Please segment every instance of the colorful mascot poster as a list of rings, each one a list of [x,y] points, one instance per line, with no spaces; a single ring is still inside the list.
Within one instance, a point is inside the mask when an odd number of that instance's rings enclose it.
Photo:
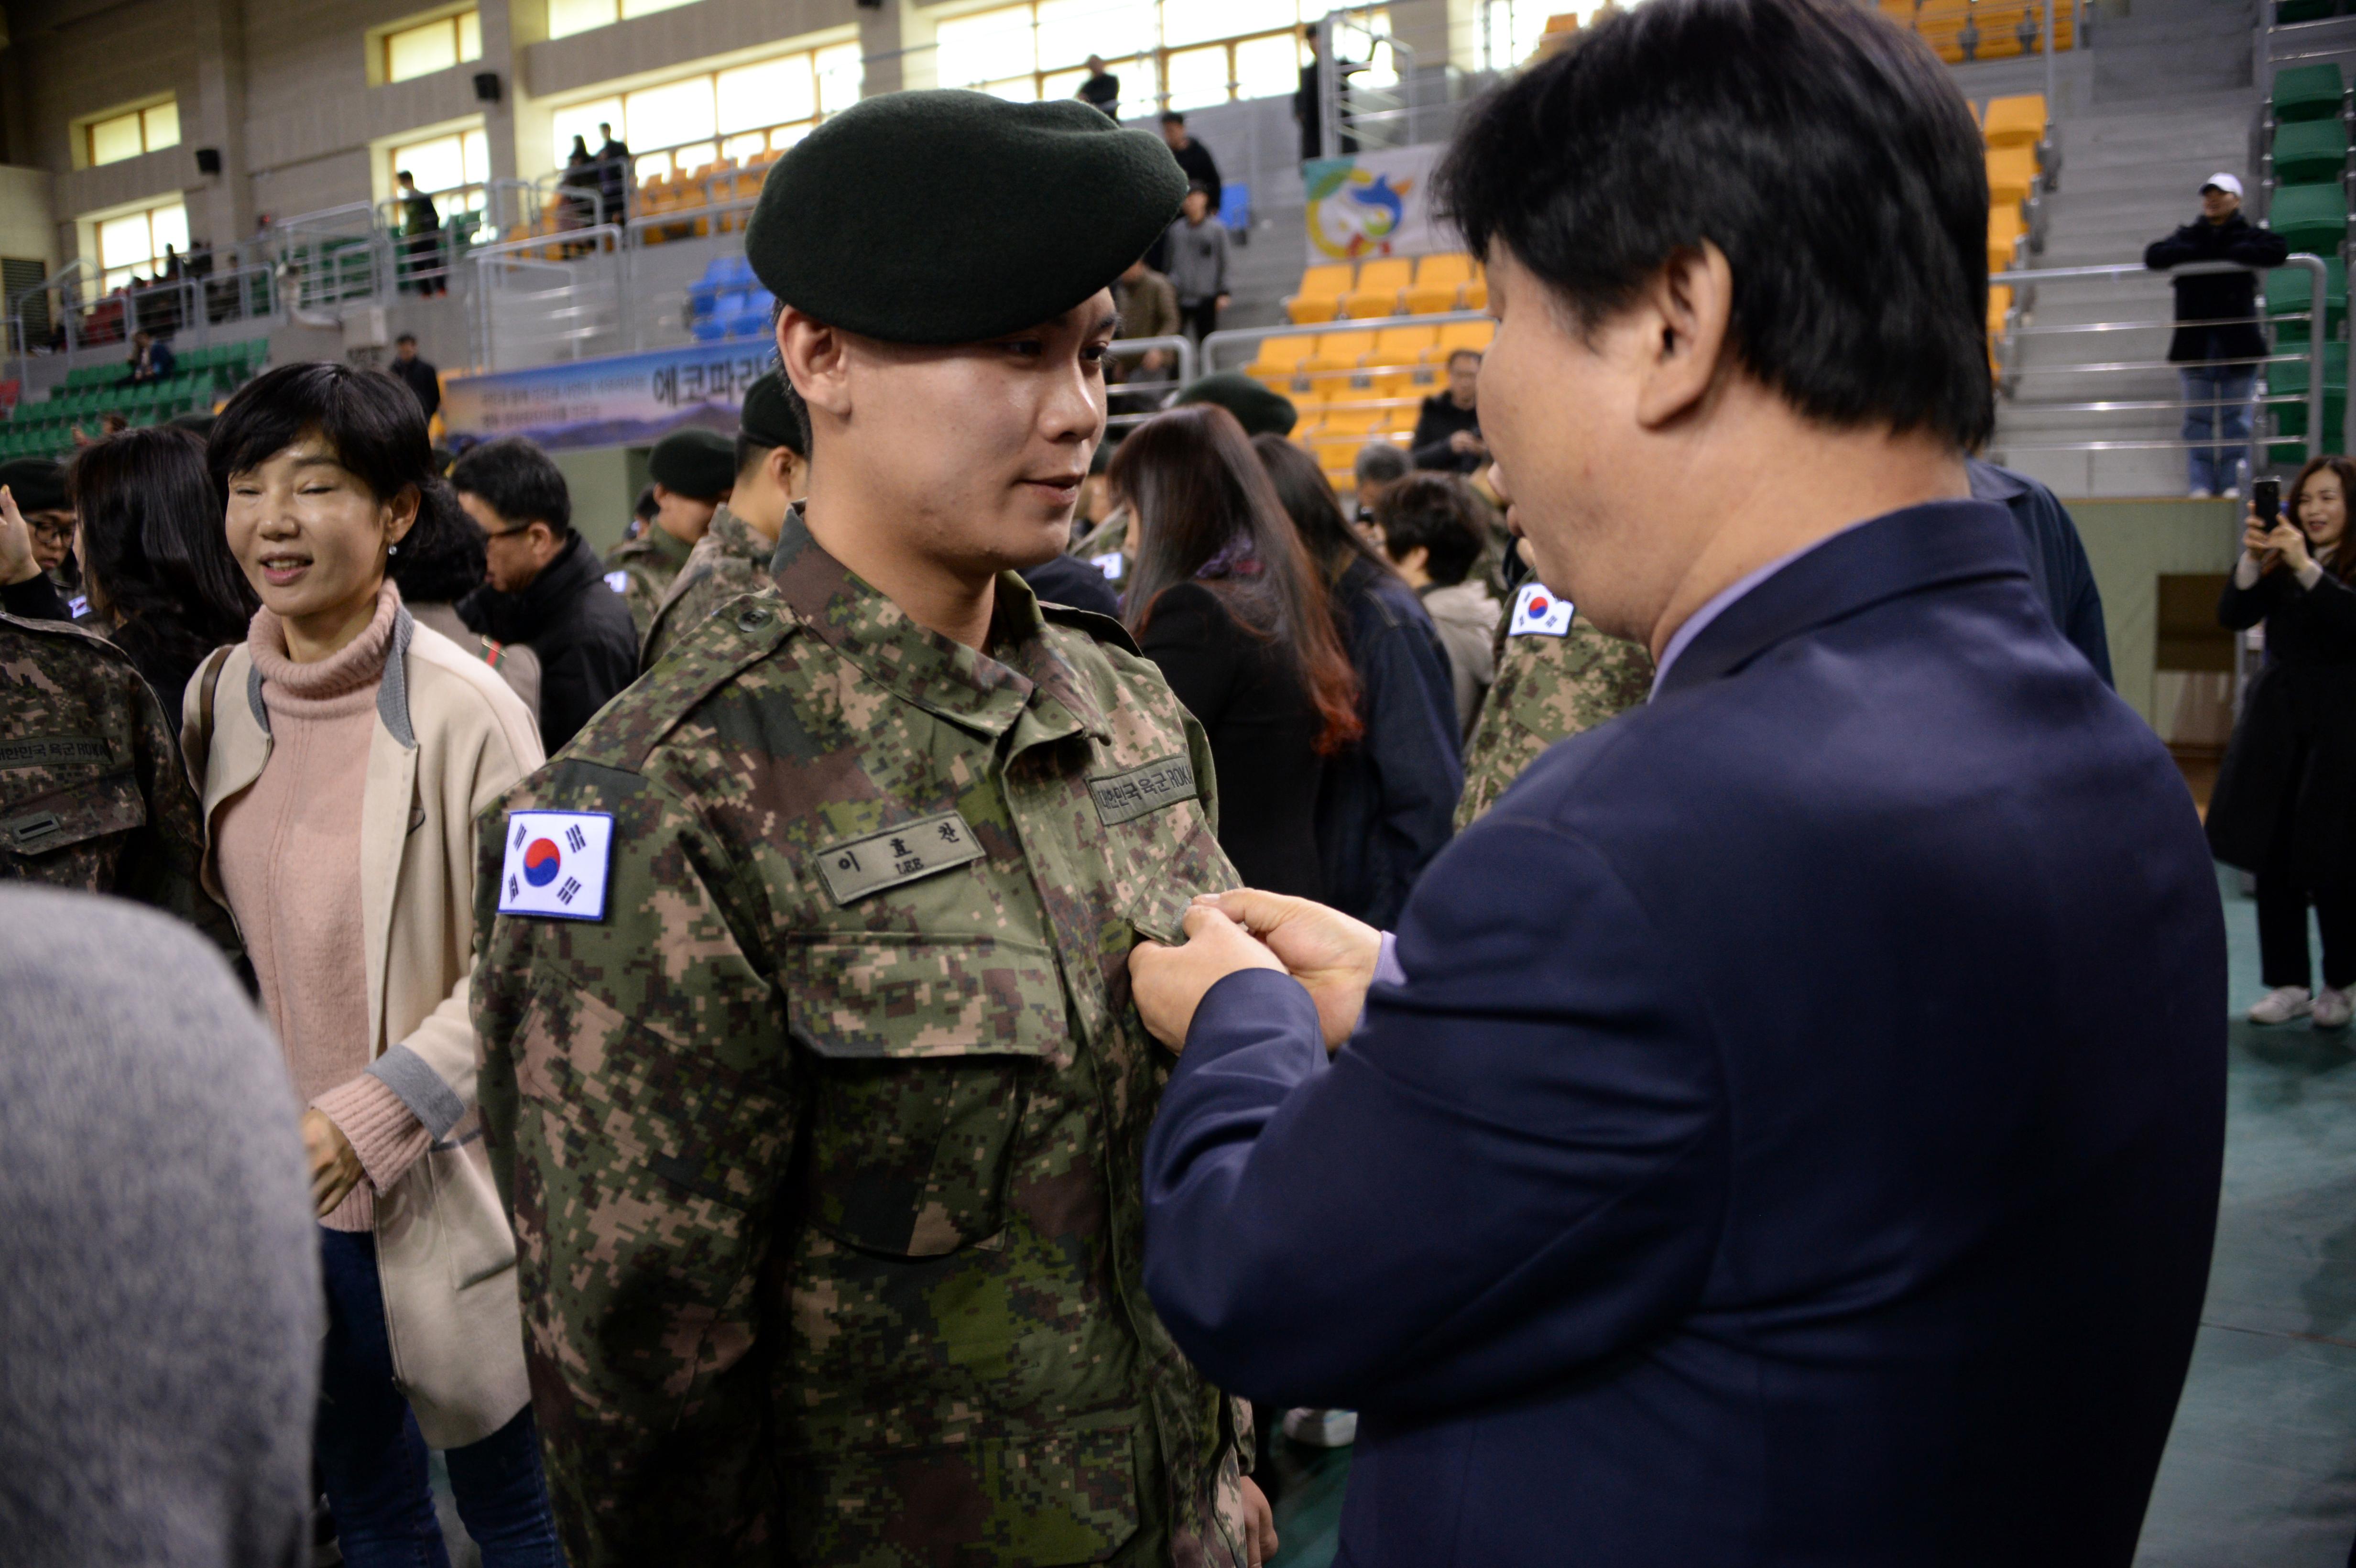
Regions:
[[[1461,248],[1455,237],[1431,220],[1429,193],[1432,167],[1441,148],[1430,144],[1414,147],[1362,153],[1349,157],[1312,160],[1304,164],[1308,261],[1314,263],[1386,256],[1408,256]]]

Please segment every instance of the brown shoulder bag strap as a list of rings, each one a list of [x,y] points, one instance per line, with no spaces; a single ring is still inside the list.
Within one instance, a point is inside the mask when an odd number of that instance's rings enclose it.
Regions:
[[[200,805],[203,797],[214,723],[215,698],[220,673],[235,645],[225,645],[210,654],[199,671],[198,705],[193,726],[182,734],[183,757]]]

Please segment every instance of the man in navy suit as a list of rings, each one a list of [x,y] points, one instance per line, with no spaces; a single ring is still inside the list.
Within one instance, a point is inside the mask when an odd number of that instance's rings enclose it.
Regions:
[[[1972,501],[1963,459],[1988,432],[1982,152],[1966,106],[1926,48],[1845,0],[1654,0],[1609,20],[1476,110],[1442,171],[1441,194],[1488,272],[1498,332],[1482,369],[1483,423],[1542,579],[1606,630],[1649,645],[1661,669],[1651,703],[1554,748],[1425,872],[1391,940],[1316,904],[1244,891],[1194,909],[1184,946],[1141,945],[1130,962],[1141,1010],[1179,1056],[1147,1156],[1147,1285],[1175,1339],[1214,1381],[1258,1400],[1363,1412],[1338,1560],[1359,1568],[1456,1565],[2128,1564],[2190,1351],[2210,1257],[2222,1149],[2225,995],[2221,903],[2191,800],[2159,741],[2054,630],[2001,505]]]

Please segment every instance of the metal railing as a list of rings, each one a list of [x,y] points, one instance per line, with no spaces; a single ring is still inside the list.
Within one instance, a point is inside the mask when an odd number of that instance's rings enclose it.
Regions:
[[[477,247],[470,259],[476,270],[473,315],[476,362],[493,369],[515,368],[620,351],[628,346],[619,341],[631,292],[631,251],[623,244],[624,231],[616,224],[566,230],[559,237],[536,236]]]
[[[5,303],[9,357],[18,361],[13,373],[22,379],[25,357],[37,352],[51,353],[71,367],[97,358],[123,357],[130,335],[141,329],[168,338],[194,327],[206,328],[275,319],[280,314],[277,268],[263,261],[216,270],[214,251],[190,259],[180,277],[101,292],[96,285],[96,269],[85,261],[76,261],[57,274],[8,295]],[[45,312],[49,329],[44,341],[34,341],[27,304],[37,297],[57,296]]]
[[[2279,67],[2356,53],[2356,15],[2342,15],[2288,23],[2278,21],[2276,0],[2256,0],[2253,43],[2253,65],[2261,114],[2271,101],[2275,75]]]
[[[1326,157],[1345,156],[1351,152],[1406,144],[1412,113],[1406,88],[1414,76],[1414,50],[1356,13],[1372,7],[1330,10],[1314,26],[1319,65],[1317,112],[1320,118],[1321,148]],[[1355,83],[1353,79],[1371,64],[1378,48],[1390,51],[1392,75],[1398,90]]]
[[[2042,325],[2034,320],[2038,297],[2045,288],[2080,282],[2147,278],[2161,283],[2179,277],[2266,271],[2235,262],[2194,262],[2163,272],[2151,271],[2140,261],[2042,269],[2017,268],[1991,275],[1990,285],[2015,291],[2003,327],[1991,340],[1998,393],[1999,434],[1990,446],[2001,454],[2244,449],[2251,475],[2265,470],[2264,447],[2296,442],[2310,453],[2334,444],[2327,429],[2327,269],[2321,258],[2299,253],[2287,258],[2284,267],[2308,275],[2309,310],[2208,321],[2180,321],[2173,312],[2155,317]],[[2029,379],[2147,376],[2188,368],[2165,357],[2119,357],[2047,364],[2026,363],[2022,349],[2036,340],[2141,333],[2173,333],[2181,326],[2255,325],[2305,320],[2308,340],[2295,351],[2272,352],[2235,365],[2305,365],[2307,386],[2299,394],[2276,393],[2264,375],[2254,379],[2246,402],[2129,396],[2022,400],[2019,389]],[[2212,414],[2210,438],[2104,434],[2082,440],[2016,439],[2003,430],[2007,416],[2124,416],[2189,412],[2206,405]],[[2266,411],[2302,407],[2307,420],[2304,433],[2271,433],[2265,429]],[[2246,441],[2227,441],[2222,434],[2223,418],[2235,408],[2246,408],[2251,415]]]
[[[1109,428],[1125,430],[1152,417],[1167,406],[1170,397],[1194,379],[1198,348],[1193,340],[1183,336],[1118,339],[1108,349],[1114,357],[1124,360],[1140,359],[1155,352],[1170,354],[1173,369],[1171,375],[1129,376],[1108,388]]]

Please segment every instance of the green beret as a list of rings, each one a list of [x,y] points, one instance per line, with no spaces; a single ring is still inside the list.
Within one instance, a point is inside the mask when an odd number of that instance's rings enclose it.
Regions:
[[[1268,433],[1289,437],[1297,421],[1297,409],[1290,400],[1240,372],[1226,371],[1202,378],[1184,389],[1178,399],[1179,404],[1210,403],[1224,407],[1237,418],[1248,436]]]
[[[771,448],[782,446],[806,458],[809,445],[797,397],[793,394],[781,371],[772,371],[757,379],[746,390],[740,415],[740,427],[744,434],[761,446]]]
[[[1117,278],[1175,219],[1189,182],[1167,146],[1153,132],[1124,129],[1078,99],[1021,103],[967,90],[926,90],[869,97],[823,123],[771,167],[746,232],[746,257],[762,283],[780,300],[830,325],[870,337],[913,344],[966,344],[1038,325],[1078,305]]]
[[[735,474],[734,443],[717,432],[700,426],[690,426],[667,434],[652,448],[648,469],[652,479],[672,492],[698,500],[715,499],[734,487]]]
[[[28,457],[0,464],[0,486],[8,487],[20,512],[27,514],[68,510],[69,507],[64,466],[48,458]]]

